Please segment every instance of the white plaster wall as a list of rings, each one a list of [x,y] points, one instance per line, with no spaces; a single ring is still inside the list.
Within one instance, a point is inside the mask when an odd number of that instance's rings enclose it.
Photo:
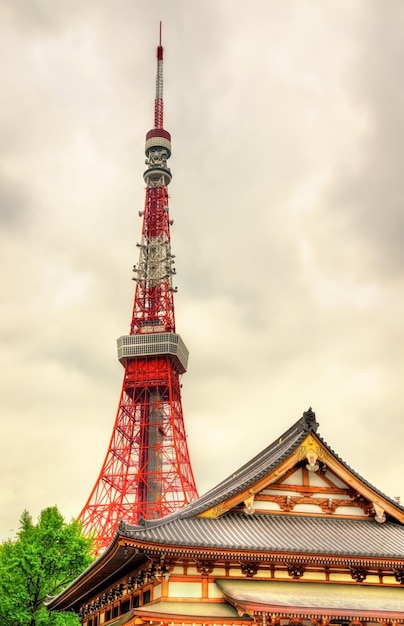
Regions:
[[[202,594],[202,584],[195,582],[170,582],[169,585],[168,596],[171,598],[201,598]]]

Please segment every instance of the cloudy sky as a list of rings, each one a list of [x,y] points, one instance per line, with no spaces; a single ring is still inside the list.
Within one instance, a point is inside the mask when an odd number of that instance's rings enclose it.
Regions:
[[[404,188],[403,3],[399,0],[171,0],[0,0],[0,274],[1,278],[0,335],[1,396],[0,401],[0,539],[15,535],[20,514],[26,507],[35,517],[42,508],[56,504],[68,519],[79,514],[98,475],[107,448],[117,408],[123,372],[116,355],[116,338],[128,332],[133,298],[132,265],[137,262],[144,194],[144,135],[152,126],[158,24],[162,19],[165,54],[165,125],[173,137],[171,200],[172,250],[176,255],[176,327],[190,350],[189,368],[183,379],[183,408],[195,476],[201,495],[279,436],[311,405],[316,412],[321,435],[354,469],[391,497],[404,496],[403,474],[404,410]]]

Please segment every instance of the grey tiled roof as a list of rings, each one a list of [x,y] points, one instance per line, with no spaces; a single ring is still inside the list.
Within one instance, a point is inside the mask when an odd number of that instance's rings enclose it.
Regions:
[[[378,523],[373,519],[365,520],[331,517],[319,517],[292,515],[228,513],[216,519],[199,517],[166,519],[165,523],[145,527],[125,525],[120,532],[125,536],[151,543],[187,547],[239,550],[309,554],[338,555],[357,558],[369,557],[399,560],[404,558],[404,526],[392,522]]]
[[[340,617],[352,617],[362,613],[380,615],[380,611],[389,612],[384,617],[402,617],[404,609],[404,595],[402,587],[389,587],[334,584],[328,586],[325,593],[324,583],[303,582],[297,581],[271,581],[216,579],[216,583],[225,595],[238,606],[253,604],[267,605],[270,609],[279,607],[296,612],[303,612],[308,609],[318,610],[320,615],[322,611],[326,611],[328,616],[332,610]]]

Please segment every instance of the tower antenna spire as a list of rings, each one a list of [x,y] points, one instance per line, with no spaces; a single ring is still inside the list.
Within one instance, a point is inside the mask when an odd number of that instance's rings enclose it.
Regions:
[[[79,516],[85,532],[95,534],[98,552],[104,549],[111,543],[120,519],[136,524],[142,519],[161,517],[180,508],[198,496],[189,455],[182,410],[180,377],[187,369],[188,351],[175,327],[173,278],[175,271],[171,245],[168,186],[172,178],[167,162],[171,155],[171,135],[163,127],[163,52],[160,23],[159,44],[157,48],[157,67],[154,127],[146,135],[145,151],[147,168],[143,175],[146,191],[144,211],[138,213],[143,216],[141,243],[137,244],[139,251],[139,263],[133,267],[136,286],[129,334],[118,338],[118,358],[124,368],[124,377],[118,409],[108,450],[98,478],[86,504]]]
[[[154,120],[154,129],[163,129],[164,102],[163,101],[163,57],[162,34],[162,23],[160,20],[159,37],[159,44],[157,48],[157,64],[156,87],[155,101]]]

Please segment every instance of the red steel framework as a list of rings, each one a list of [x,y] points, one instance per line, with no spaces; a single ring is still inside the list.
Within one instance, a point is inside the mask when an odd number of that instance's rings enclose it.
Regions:
[[[130,334],[118,338],[118,357],[125,370],[119,405],[108,450],[99,475],[87,502],[79,516],[85,533],[94,533],[98,553],[110,544],[120,519],[133,523],[166,515],[181,507],[198,496],[190,460],[182,411],[180,376],[186,371],[188,352],[175,327],[173,276],[175,272],[170,240],[170,219],[167,187],[172,177],[167,161],[171,154],[171,135],[163,128],[163,52],[160,23],[160,37],[157,49],[157,69],[154,117],[154,128],[147,133],[145,149],[147,169],[144,173],[146,193],[143,221],[138,265],[134,267],[136,285]]]

